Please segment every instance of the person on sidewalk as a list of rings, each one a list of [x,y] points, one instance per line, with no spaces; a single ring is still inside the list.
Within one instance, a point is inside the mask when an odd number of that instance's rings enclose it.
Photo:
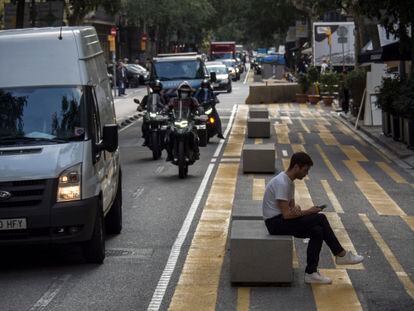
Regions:
[[[118,89],[118,96],[126,95],[125,90],[125,83],[127,80],[127,74],[126,69],[124,65],[121,60],[119,60],[117,65],[116,76],[116,81]]]
[[[298,238],[309,238],[307,253],[307,263],[304,279],[305,283],[311,283],[328,284],[333,283],[331,279],[320,274],[317,269],[319,260],[319,256],[323,241],[327,244],[334,256],[337,265],[344,265],[357,264],[363,261],[363,256],[358,255],[344,249],[339,242],[334,233],[325,215],[320,213],[322,209],[316,206],[311,207],[307,209],[303,209],[295,203],[294,195],[295,191],[294,181],[297,179],[302,180],[308,173],[313,164],[313,162],[309,155],[303,152],[297,152],[292,155],[289,167],[286,171],[280,173],[276,176],[267,184],[264,195],[262,207],[266,227],[271,235],[292,235]]]

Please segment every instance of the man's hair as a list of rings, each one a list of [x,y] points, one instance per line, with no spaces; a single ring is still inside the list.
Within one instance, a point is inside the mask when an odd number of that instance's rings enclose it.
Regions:
[[[313,166],[313,162],[311,158],[307,153],[303,152],[297,152],[293,154],[291,158],[290,163],[288,170],[289,170],[293,169],[295,165],[297,165],[301,168],[306,165],[310,167]]]

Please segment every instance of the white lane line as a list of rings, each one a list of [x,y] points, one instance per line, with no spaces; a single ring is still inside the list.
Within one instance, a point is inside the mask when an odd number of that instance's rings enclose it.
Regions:
[[[135,119],[137,120],[131,121],[133,122],[124,127],[119,130],[118,132],[121,132],[125,130],[135,124],[139,119]]]
[[[70,274],[67,274],[60,277],[53,281],[49,288],[43,295],[29,310],[30,311],[37,311],[44,310],[57,295],[71,276]]]
[[[158,174],[160,174],[164,171],[165,167],[164,166],[160,166],[156,169],[155,173]]]
[[[152,311],[159,311],[172,275],[175,269],[182,246],[187,236],[197,210],[199,206],[213,170],[218,161],[215,163],[210,163],[205,174],[189,210],[172,248],[166,265],[160,278],[147,310]],[[235,113],[238,106],[234,105],[231,118],[223,135],[226,137],[231,129]],[[217,147],[216,153],[219,154],[225,140],[221,140],[219,145]]]
[[[233,107],[231,115],[225,131],[223,135],[225,139],[221,139],[217,148],[213,156],[213,157],[217,158],[219,155],[221,151],[227,137],[228,136],[233,123],[236,112],[238,108],[238,105],[233,105]]]
[[[144,187],[142,186],[141,186],[137,188],[132,195],[133,198],[136,199],[142,195],[144,191]]]
[[[250,70],[250,65],[249,68],[246,74],[245,80],[244,80],[243,84],[246,84],[248,79]]]
[[[287,150],[282,150],[282,153],[283,157],[288,157],[288,153]]]

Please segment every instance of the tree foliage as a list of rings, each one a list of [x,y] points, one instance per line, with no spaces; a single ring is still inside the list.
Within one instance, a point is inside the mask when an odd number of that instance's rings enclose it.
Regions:
[[[85,0],[81,1],[75,0],[65,0],[65,9],[68,19],[69,25],[80,25],[87,14],[101,6],[107,13],[111,15],[115,15],[120,10],[121,6],[121,0]]]

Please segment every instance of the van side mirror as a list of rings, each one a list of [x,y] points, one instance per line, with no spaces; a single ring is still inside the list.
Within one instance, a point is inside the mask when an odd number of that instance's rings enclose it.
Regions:
[[[211,72],[210,75],[210,79],[212,83],[213,81],[213,83],[217,81],[216,72]]]
[[[118,146],[118,125],[116,124],[105,124],[103,128],[103,140],[102,144],[98,145],[98,149],[101,150],[105,150],[109,152],[113,152],[117,150]]]

